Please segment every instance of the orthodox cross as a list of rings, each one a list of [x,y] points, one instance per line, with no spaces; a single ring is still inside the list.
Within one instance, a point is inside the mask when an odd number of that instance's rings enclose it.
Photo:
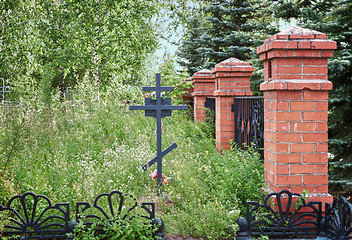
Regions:
[[[154,100],[151,98],[145,98],[145,106],[130,106],[130,110],[145,110],[145,117],[152,117],[156,118],[157,122],[157,156],[142,166],[142,169],[145,170],[156,162],[157,162],[157,176],[158,196],[161,192],[162,180],[162,158],[171,151],[177,147],[176,143],[172,144],[162,152],[162,139],[161,118],[164,117],[171,116],[171,110],[183,110],[187,109],[187,105],[171,105],[171,98],[162,99],[161,92],[164,91],[174,91],[174,87],[168,87],[160,85],[160,72],[156,76],[156,87],[143,87],[143,91],[156,91],[156,99]]]

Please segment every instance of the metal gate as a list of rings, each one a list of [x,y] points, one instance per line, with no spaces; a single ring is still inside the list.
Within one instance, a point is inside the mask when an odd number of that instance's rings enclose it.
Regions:
[[[263,96],[253,96],[249,97],[234,97],[234,104],[232,110],[234,112],[235,126],[235,134],[234,139],[238,146],[245,149],[253,143],[263,156],[264,136],[264,121],[263,100]]]
[[[207,121],[211,121],[211,119],[214,123],[215,121],[215,113],[216,115],[215,106],[215,98],[206,98],[206,100],[204,106],[204,107],[209,109],[211,111],[206,111],[206,119]]]
[[[214,139],[216,138],[215,123],[216,115],[215,98],[206,98],[206,100],[204,106],[205,108],[210,109],[206,111],[206,121],[209,122],[213,123],[212,126],[213,129],[212,130],[213,133],[212,134]]]

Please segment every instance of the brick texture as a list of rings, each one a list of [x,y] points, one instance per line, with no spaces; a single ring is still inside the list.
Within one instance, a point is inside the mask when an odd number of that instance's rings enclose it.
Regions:
[[[254,69],[249,63],[234,58],[230,58],[216,65],[214,69],[211,70],[215,81],[215,88],[214,95],[216,98],[216,126],[215,124],[217,146],[218,150],[227,149],[231,149],[231,142],[234,138],[234,114],[232,111],[232,104],[233,106],[235,96],[245,96],[252,95],[250,88],[250,78]]]
[[[301,193],[306,189],[317,200],[332,202],[332,198],[328,193],[328,173],[327,150],[328,91],[332,89],[332,84],[327,77],[328,70],[327,65],[327,59],[332,56],[333,51],[336,47],[336,42],[327,39],[325,34],[312,30],[292,27],[267,39],[262,46],[257,48],[257,52],[260,56],[260,60],[264,62],[264,81],[260,87],[264,94],[264,155],[265,181],[269,189],[276,191],[285,189],[295,192]]]
[[[193,90],[192,94],[194,101],[194,120],[197,121],[205,121],[206,117],[206,112],[204,106],[207,97],[213,97],[213,93],[215,89],[215,82],[212,74],[210,70],[204,69],[198,72],[197,72],[191,77],[193,85]]]

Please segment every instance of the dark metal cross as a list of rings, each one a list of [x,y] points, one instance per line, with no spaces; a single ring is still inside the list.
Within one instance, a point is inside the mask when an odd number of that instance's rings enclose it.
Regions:
[[[171,110],[183,110],[187,109],[187,105],[171,105],[171,98],[162,99],[161,92],[164,91],[174,91],[174,87],[166,87],[160,85],[160,73],[156,73],[156,87],[143,87],[143,91],[156,91],[156,99],[154,100],[150,98],[145,98],[145,106],[130,106],[130,110],[145,110],[145,116],[150,117],[156,118],[157,122],[157,156],[142,166],[142,169],[145,170],[156,162],[157,162],[157,176],[158,194],[160,194],[162,183],[162,158],[171,151],[177,147],[176,143],[174,143],[167,148],[162,152],[162,138],[161,119],[162,117],[171,116]]]

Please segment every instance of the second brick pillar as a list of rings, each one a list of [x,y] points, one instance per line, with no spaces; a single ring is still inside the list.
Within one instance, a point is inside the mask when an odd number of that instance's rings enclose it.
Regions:
[[[234,103],[234,96],[247,96],[252,95],[250,88],[250,78],[254,69],[249,63],[234,58],[230,58],[216,65],[214,69],[211,71],[215,80],[215,86],[214,97],[216,97],[216,127],[215,125],[217,148],[219,150],[226,150],[231,148],[231,142],[234,138],[234,114],[232,111],[232,106]]]

